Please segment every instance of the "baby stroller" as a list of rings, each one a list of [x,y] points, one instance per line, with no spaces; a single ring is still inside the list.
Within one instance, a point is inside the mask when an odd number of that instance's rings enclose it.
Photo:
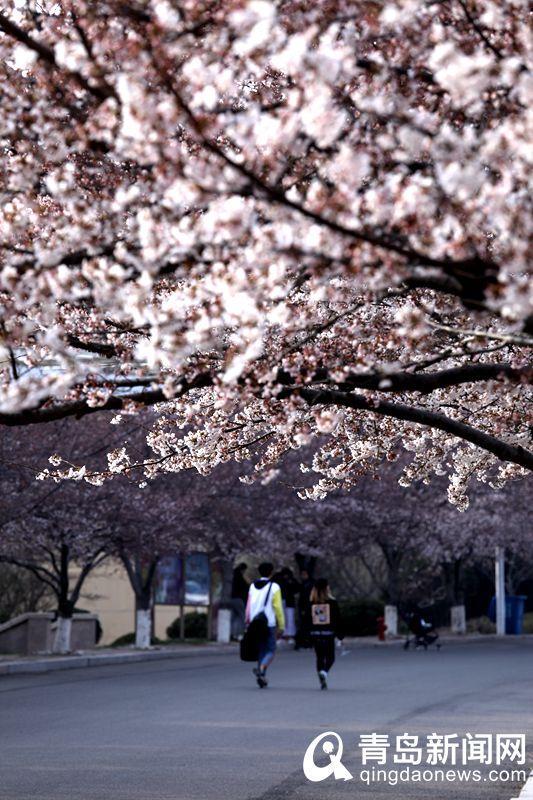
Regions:
[[[409,612],[404,617],[412,636],[408,636],[404,644],[404,650],[408,650],[412,646],[416,649],[423,646],[426,651],[430,645],[434,644],[439,651],[441,645],[438,641],[439,635],[436,631],[434,625],[423,618],[421,613],[417,611]]]

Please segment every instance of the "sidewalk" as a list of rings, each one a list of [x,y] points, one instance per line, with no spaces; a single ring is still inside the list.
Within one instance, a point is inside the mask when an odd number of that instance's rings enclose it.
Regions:
[[[7,655],[0,655],[0,676],[14,674],[41,673],[53,671],[101,666],[115,664],[124,664],[205,655],[224,655],[233,654],[238,657],[238,643],[222,644],[212,642],[208,644],[183,644],[155,646],[148,650],[137,650],[132,647],[116,648],[100,648],[88,651],[79,652],[63,656],[47,654],[28,656],[24,657]],[[475,634],[461,635],[443,634],[439,640],[443,646],[456,645],[467,645],[496,640],[514,644],[523,641],[532,641],[533,634],[499,637],[495,634]],[[343,646],[345,650],[364,647],[381,648],[402,647],[406,637],[399,636],[380,643],[375,636],[344,639]],[[280,649],[290,649],[292,645],[281,643]]]
[[[148,650],[137,650],[132,647],[116,648],[104,648],[87,651],[81,651],[68,655],[56,655],[46,654],[21,657],[21,656],[0,655],[0,676],[14,674],[36,673],[101,666],[115,664],[126,664],[145,661],[171,659],[209,654],[218,655],[237,653],[236,644],[223,644],[211,643],[206,645],[186,644],[155,646]]]

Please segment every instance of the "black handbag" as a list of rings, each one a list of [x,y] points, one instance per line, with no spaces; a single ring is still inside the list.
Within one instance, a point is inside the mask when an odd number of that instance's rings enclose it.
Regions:
[[[266,636],[268,629],[268,621],[264,609],[266,608],[272,587],[271,582],[263,604],[262,610],[258,612],[248,626],[240,643],[240,657],[242,661],[250,662],[254,662],[258,660],[260,643]]]

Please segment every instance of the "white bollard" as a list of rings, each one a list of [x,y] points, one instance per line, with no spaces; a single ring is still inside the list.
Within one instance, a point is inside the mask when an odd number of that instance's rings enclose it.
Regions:
[[[219,609],[217,617],[217,641],[223,643],[229,643],[231,638],[231,618],[232,612],[228,609]]]
[[[452,633],[462,635],[466,634],[467,629],[466,626],[466,610],[464,605],[451,606],[451,629]]]
[[[396,606],[390,605],[385,605],[385,618],[386,632],[386,636],[398,636],[398,610]]]

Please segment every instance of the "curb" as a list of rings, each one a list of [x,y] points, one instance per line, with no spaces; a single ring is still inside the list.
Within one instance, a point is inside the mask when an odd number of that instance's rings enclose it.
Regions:
[[[439,637],[439,644],[445,647],[459,645],[460,647],[494,642],[505,645],[509,645],[521,643],[533,643],[533,634],[510,635],[503,637],[495,634],[473,635],[455,635],[441,634]],[[406,636],[397,636],[388,638],[384,641],[379,641],[374,637],[367,637],[345,638],[344,642],[347,647],[362,648],[374,648],[378,649],[393,648],[402,648],[406,640]],[[428,649],[435,649],[431,645]]]
[[[0,663],[0,676],[18,674],[31,674],[103,666],[113,664],[123,664],[183,658],[205,654],[214,655],[224,655],[234,653],[236,649],[232,646],[218,646],[214,647],[202,647],[194,650],[180,651],[169,650],[123,653],[113,653],[81,655],[37,659],[33,661],[27,661],[23,660]]]
[[[503,636],[495,634],[477,634],[455,635],[443,633],[439,637],[440,644],[454,644],[467,645],[491,642],[498,642],[510,644],[515,644],[518,642],[533,642],[533,634],[527,634],[509,635]],[[399,636],[389,638],[384,642],[375,641],[375,637],[372,637],[374,646],[379,647],[402,644],[406,641],[406,636],[397,635]]]

